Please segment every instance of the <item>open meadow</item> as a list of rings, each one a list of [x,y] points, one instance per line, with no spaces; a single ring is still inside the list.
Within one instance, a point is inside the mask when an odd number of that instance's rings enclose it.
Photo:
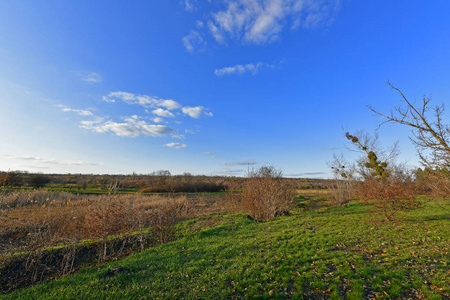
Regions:
[[[300,191],[295,197],[289,213],[264,222],[255,220],[251,213],[240,213],[236,208],[236,198],[242,192],[171,195],[114,194],[88,195],[41,191],[10,192],[4,199],[1,217],[0,275],[2,299],[54,299],[119,298],[137,299],[152,298],[220,298],[243,299],[252,298],[303,299],[445,299],[450,297],[450,204],[418,196],[419,205],[398,212],[393,221],[387,221],[382,213],[356,199],[342,206],[336,206],[330,194],[320,190]]]

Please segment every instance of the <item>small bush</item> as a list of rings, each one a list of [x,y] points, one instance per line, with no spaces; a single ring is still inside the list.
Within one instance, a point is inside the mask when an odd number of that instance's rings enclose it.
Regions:
[[[406,170],[404,166],[395,164],[392,158],[396,153],[395,145],[388,156],[384,155],[377,142],[377,136],[373,137],[359,133],[352,135],[347,132],[345,137],[354,144],[365,156],[359,160],[359,167],[358,172],[361,180],[358,184],[357,193],[359,198],[383,213],[387,221],[391,221],[397,211],[410,208],[418,205],[414,198],[417,193],[416,185],[414,183],[411,174]]]
[[[398,210],[403,210],[417,206],[419,204],[414,200],[416,193],[416,189],[414,184],[410,177],[405,177],[390,175],[386,180],[380,180],[373,178],[369,178],[359,184],[357,190],[357,194],[360,199],[371,205],[376,209],[382,212],[387,221],[391,221]]]
[[[281,171],[272,166],[264,166],[258,169],[250,171],[248,175],[248,180],[244,183],[243,190],[243,209],[247,212],[256,220],[261,221],[268,221],[278,216],[284,215],[288,214],[293,203],[294,195],[294,191],[292,186],[288,181],[283,179]]]

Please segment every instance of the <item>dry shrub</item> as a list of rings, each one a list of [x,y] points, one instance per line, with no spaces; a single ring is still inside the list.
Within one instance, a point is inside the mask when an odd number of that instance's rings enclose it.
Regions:
[[[5,196],[3,216],[0,220],[0,254],[22,251],[30,251],[45,247],[61,244],[70,244],[83,239],[105,239],[111,235],[126,234],[136,231],[143,231],[153,227],[162,228],[166,226],[172,226],[186,216],[187,201],[185,196],[178,197],[150,196],[137,194],[123,195],[95,195],[83,196],[66,193],[52,193],[40,190],[29,192],[15,192]],[[170,238],[165,237],[155,239],[161,241],[166,241]]]
[[[243,190],[243,209],[247,212],[256,220],[261,221],[268,221],[278,216],[284,215],[288,214],[293,202],[294,196],[294,190],[289,181],[283,179],[281,171],[272,166],[264,166],[258,169],[250,171],[248,180],[244,183]]]
[[[244,212],[243,200],[242,189],[242,185],[237,183],[229,183],[225,192],[225,201],[223,201],[223,209],[228,212],[231,213],[239,213]]]
[[[187,202],[185,197],[181,197],[173,201],[167,202],[163,205],[154,208],[147,213],[147,218],[150,223],[149,226],[151,234],[157,244],[162,244],[174,240],[176,236],[175,225],[180,222],[183,217],[187,215]]]
[[[61,198],[57,198],[58,194],[41,191],[8,194],[8,206],[0,220],[0,293],[67,274],[84,265],[123,257],[131,253],[174,240],[177,236],[175,225],[190,214],[186,196],[175,197],[151,196],[137,194],[121,195],[97,195],[81,196],[61,193]],[[82,239],[90,239],[85,243],[76,243]],[[64,247],[49,248],[55,245],[67,245]],[[18,255],[3,255],[15,253]]]
[[[416,173],[418,186],[428,193],[434,196],[436,200],[450,201],[450,170],[446,168],[434,169],[427,168],[424,170],[419,169]]]
[[[337,206],[343,205],[349,202],[354,196],[354,188],[355,182],[354,178],[356,170],[354,164],[350,164],[344,160],[343,155],[338,156],[334,154],[333,161],[328,163],[332,170],[334,179],[327,182],[327,187],[331,192],[332,196],[332,200]]]
[[[341,179],[333,179],[335,180],[330,180],[327,185],[329,190],[331,191],[332,197],[332,201],[333,201],[335,205],[339,206],[347,204],[354,196],[354,181]]]
[[[375,178],[368,178],[358,184],[357,189],[357,196],[367,204],[371,204],[374,209],[383,213],[387,221],[391,221],[396,213],[400,210],[416,207],[419,204],[414,199],[417,193],[415,185],[410,176],[404,176],[397,174],[391,174],[390,176],[383,180]]]

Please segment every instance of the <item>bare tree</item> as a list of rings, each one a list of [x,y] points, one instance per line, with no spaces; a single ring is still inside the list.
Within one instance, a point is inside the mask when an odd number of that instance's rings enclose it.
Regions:
[[[388,122],[392,122],[411,127],[413,130],[413,136],[410,138],[417,147],[419,156],[424,165],[432,167],[450,167],[450,126],[442,122],[443,115],[445,108],[443,104],[435,107],[432,110],[429,105],[431,98],[423,98],[421,105],[417,105],[406,98],[400,89],[387,82],[390,87],[398,92],[407,106],[402,107],[400,104],[388,115],[381,113],[369,105],[370,110],[386,119],[382,124]],[[430,118],[428,115],[431,109],[434,115]],[[430,152],[427,157],[426,152]]]

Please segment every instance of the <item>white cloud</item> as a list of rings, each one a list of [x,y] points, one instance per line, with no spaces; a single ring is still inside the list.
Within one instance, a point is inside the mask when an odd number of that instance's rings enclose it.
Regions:
[[[181,107],[181,104],[171,99],[164,99],[157,97],[145,95],[136,95],[132,93],[118,91],[116,92],[112,92],[107,95],[102,97],[103,101],[110,102],[114,102],[118,99],[123,101],[129,104],[135,104],[140,105],[147,108],[153,108],[164,107],[169,110],[177,109]]]
[[[183,37],[182,40],[183,43],[187,51],[192,52],[194,51],[194,48],[204,46],[206,43],[203,38],[197,31],[191,30],[191,31],[188,35]]]
[[[213,117],[213,113],[211,112],[204,112],[204,114],[208,117]]]
[[[102,77],[100,74],[93,72],[88,73],[78,72],[77,74],[79,78],[83,81],[93,83],[98,83],[102,81]]]
[[[182,112],[187,115],[188,115],[193,118],[199,118],[204,108],[203,106],[199,106],[195,107],[184,107],[182,108]]]
[[[74,109],[63,105],[57,105],[65,112],[74,112],[84,117],[91,117],[81,121],[80,120],[79,127],[98,133],[112,133],[118,136],[125,137],[149,136],[156,137],[166,136],[170,135],[173,138],[184,139],[186,135],[159,123],[167,123],[164,118],[174,118],[182,116],[182,113],[193,118],[199,118],[203,113],[207,116],[212,116],[212,113],[207,112],[208,109],[202,106],[192,107],[184,107],[179,103],[171,99],[163,99],[146,95],[138,95],[126,92],[118,91],[110,93],[102,98],[105,102],[113,102],[120,100],[129,104],[136,104],[144,107],[145,113],[152,113],[155,117],[143,117],[136,114],[128,117],[122,117],[122,122],[117,122],[108,117],[103,117],[95,116],[91,111],[87,110]],[[175,123],[180,125],[183,123],[175,119]],[[151,120],[151,124],[146,122]]]
[[[173,100],[160,100],[158,103],[158,105],[164,107],[169,110],[173,110],[178,109],[181,107],[181,104]]]
[[[232,0],[223,0],[219,2],[225,4],[223,9],[204,15],[208,16],[204,23],[208,25],[205,28],[218,44],[227,44],[228,41],[235,41],[239,43],[250,44],[265,44],[273,42],[279,39],[282,32],[287,28],[293,30],[299,27],[312,28],[330,25],[334,20],[335,16],[339,10],[341,0]],[[204,34],[196,31],[192,31],[189,35],[182,39],[187,50],[191,52],[194,51],[196,41],[205,44]]]
[[[176,149],[186,148],[188,146],[185,144],[179,144],[181,143],[171,142],[173,143],[169,143],[162,146],[167,147],[168,147]]]
[[[174,117],[174,114],[167,110],[161,109],[163,108],[160,108],[153,110],[152,113],[158,116],[163,117]]]
[[[155,123],[163,123],[164,121],[164,119],[160,117],[156,117],[151,120]]]
[[[254,75],[259,72],[260,69],[265,68],[272,69],[276,68],[276,65],[273,65],[261,62],[259,62],[255,64],[250,64],[242,65],[238,64],[234,66],[226,67],[220,69],[216,69],[213,73],[217,76],[229,75],[234,74],[242,74],[246,72],[250,72]]]
[[[100,123],[103,122],[104,119],[101,117],[95,117],[95,119],[93,120],[86,120],[80,121],[81,126],[80,127],[84,128],[88,128]]]
[[[124,121],[120,123],[112,121],[100,122],[82,121],[80,127],[96,132],[100,133],[104,133],[111,132],[118,136],[125,137],[137,137],[141,135],[157,137],[165,136],[170,134],[174,134],[177,132],[172,129],[164,125],[149,124],[142,120],[134,118],[125,118]]]
[[[89,110],[73,109],[67,106],[62,105],[58,105],[58,107],[60,107],[63,112],[74,112],[81,116],[93,116],[93,113],[90,111]]]

